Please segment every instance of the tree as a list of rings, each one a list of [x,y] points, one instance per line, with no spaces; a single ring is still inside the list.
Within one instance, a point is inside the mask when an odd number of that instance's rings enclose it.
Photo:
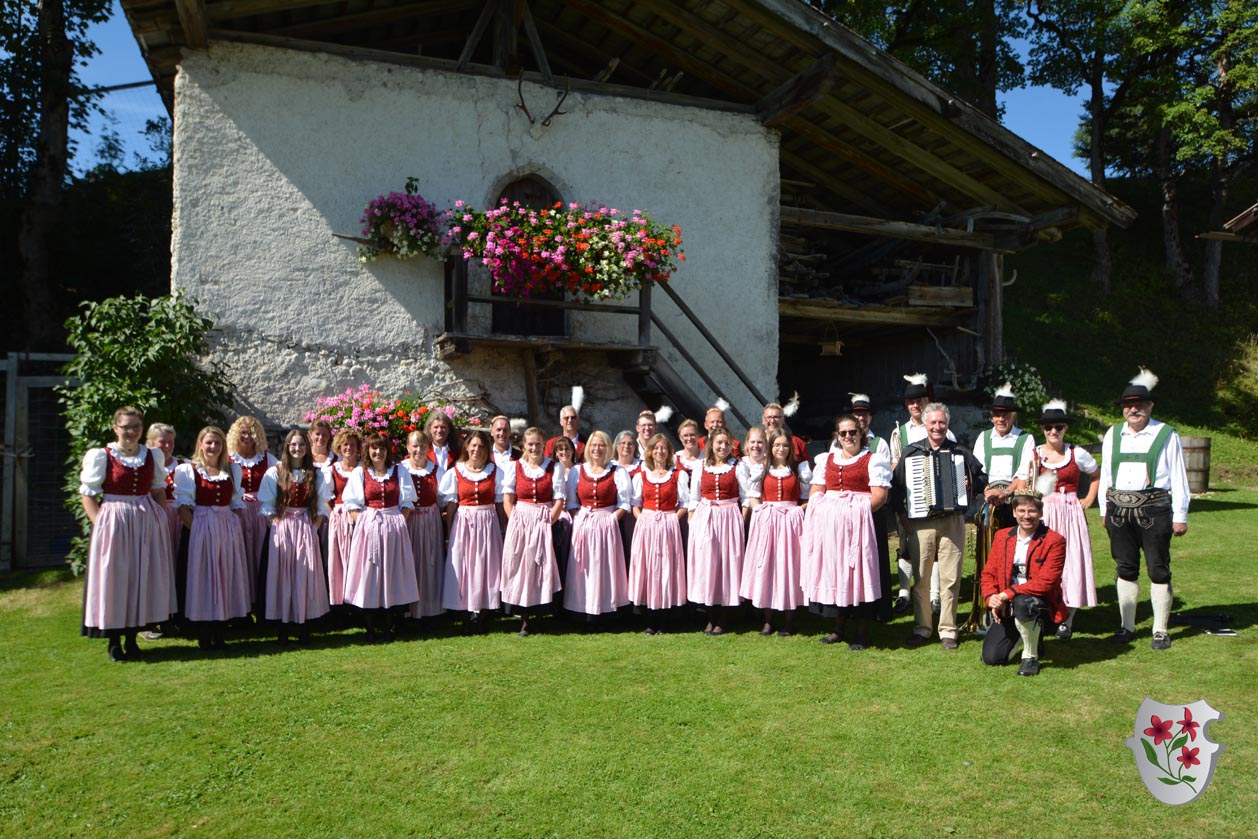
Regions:
[[[56,288],[50,265],[50,255],[55,248],[65,182],[72,150],[68,132],[72,125],[82,125],[94,100],[83,94],[76,69],[97,50],[86,34],[89,25],[107,20],[111,10],[109,0],[40,0],[34,5],[25,2],[7,3],[0,19],[0,151],[0,197],[8,207],[18,207],[17,268],[22,280],[24,315],[20,322],[26,331],[17,342],[31,348],[45,348],[54,341],[55,326],[46,316]]]
[[[81,314],[66,321],[67,342],[76,355],[61,371],[72,384],[57,388],[71,442],[71,450],[66,463],[65,484],[69,506],[83,525],[83,536],[75,540],[67,561],[78,568],[86,555],[88,525],[77,498],[78,474],[86,450],[107,441],[115,409],[130,403],[145,412],[147,421],[167,422],[186,434],[193,434],[204,425],[224,420],[223,410],[234,403],[232,386],[218,366],[203,366],[198,359],[205,352],[212,321],[198,314],[181,293],[173,297],[118,297],[95,303],[83,303]]]
[[[947,4],[931,0],[911,0],[898,4],[860,0],[828,0],[820,4],[823,10],[949,91],[965,99],[994,120],[1001,116],[997,93],[1020,86],[1023,80],[1023,67],[1011,42],[1026,31],[1019,0],[956,0]]]
[[[1176,93],[1163,109],[1165,129],[1175,142],[1177,159],[1210,174],[1212,200],[1208,228],[1216,231],[1222,223],[1232,182],[1253,164],[1258,150],[1258,6],[1249,0],[1228,0],[1221,2],[1195,4],[1183,25],[1185,46],[1178,67]],[[1219,277],[1222,255],[1222,241],[1207,241],[1202,272],[1202,297],[1208,306],[1220,305]]]
[[[1086,148],[1090,179],[1098,187],[1105,189],[1107,160],[1105,142],[1107,128],[1114,113],[1123,106],[1131,89],[1154,59],[1152,55],[1132,55],[1132,29],[1126,0],[1027,0],[1025,10],[1031,22],[1028,78],[1033,84],[1047,85],[1073,96],[1082,88],[1088,89]],[[1103,228],[1093,232],[1093,278],[1105,294],[1110,292],[1112,268],[1107,230]]]
[[[1145,0],[1130,7],[1133,52],[1158,56],[1133,84],[1123,107],[1114,113],[1106,130],[1114,167],[1134,174],[1149,173],[1157,177],[1163,196],[1162,216],[1165,259],[1175,288],[1183,297],[1218,306],[1221,243],[1207,242],[1200,289],[1184,250],[1180,228],[1180,196],[1182,183],[1189,177],[1208,181],[1213,198],[1208,225],[1216,228],[1223,220],[1231,183],[1254,163],[1258,130],[1258,7],[1245,0]]]

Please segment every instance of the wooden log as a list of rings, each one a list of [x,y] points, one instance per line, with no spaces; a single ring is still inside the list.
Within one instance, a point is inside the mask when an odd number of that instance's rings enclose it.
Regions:
[[[912,285],[908,287],[908,301],[910,306],[951,307],[970,308],[974,307],[974,298],[973,289],[965,286],[948,286],[942,287],[934,286]]]
[[[987,234],[967,231],[959,229],[930,226],[864,216],[788,207],[782,207],[780,211],[780,223],[903,239],[987,250],[995,249],[993,237]]]

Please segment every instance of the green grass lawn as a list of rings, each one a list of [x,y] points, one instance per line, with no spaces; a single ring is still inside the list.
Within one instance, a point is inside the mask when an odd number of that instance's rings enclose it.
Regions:
[[[237,638],[224,654],[202,654],[190,640],[148,642],[142,663],[110,664],[102,642],[77,637],[82,582],[54,573],[0,578],[0,678],[4,703],[0,771],[0,835],[16,837],[409,837],[414,836],[765,837],[1250,837],[1258,809],[1258,663],[1253,544],[1258,538],[1258,489],[1224,486],[1193,503],[1188,536],[1174,543],[1176,609],[1233,615],[1238,637],[1214,637],[1194,628],[1173,628],[1170,652],[1152,653],[1146,583],[1135,647],[1118,649],[1103,640],[1116,626],[1112,565],[1100,526],[1091,515],[1102,605],[1079,616],[1073,642],[1048,642],[1043,673],[1032,680],[980,664],[978,639],[967,636],[958,652],[901,649],[910,619],[877,628],[874,649],[861,653],[817,644],[822,624],[805,619],[795,638],[761,638],[749,617],[732,637],[683,632],[648,638],[631,629],[590,635],[556,630],[521,640],[502,622],[483,638],[445,633],[369,648],[354,631],[324,635],[305,648],[280,648],[264,636]],[[1226,715],[1209,733],[1227,746],[1210,787],[1198,800],[1176,809],[1159,803],[1144,789],[1125,741],[1145,695],[1171,704],[1204,698]]]

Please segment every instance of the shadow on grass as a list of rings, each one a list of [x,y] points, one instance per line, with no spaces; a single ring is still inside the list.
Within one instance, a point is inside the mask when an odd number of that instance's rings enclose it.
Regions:
[[[1258,504],[1246,502],[1239,502],[1209,498],[1195,497],[1190,504],[1190,515],[1246,509],[1258,509]]]
[[[72,581],[76,579],[69,567],[27,571],[17,571],[0,574],[0,593],[21,589],[29,589],[48,588]]]

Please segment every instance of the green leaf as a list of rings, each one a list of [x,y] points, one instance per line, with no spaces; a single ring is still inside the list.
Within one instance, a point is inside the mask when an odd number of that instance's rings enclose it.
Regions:
[[[1177,785],[1182,782],[1178,779],[1166,778],[1158,778],[1162,783],[1166,785]]]
[[[1188,738],[1187,734],[1183,734],[1175,739],[1170,746],[1170,751],[1177,751],[1187,742]]]
[[[1197,779],[1195,777],[1184,775],[1180,780],[1187,783],[1195,783]]]
[[[1159,759],[1152,745],[1149,741],[1142,738],[1141,740],[1146,756],[1150,763],[1160,767]]]

